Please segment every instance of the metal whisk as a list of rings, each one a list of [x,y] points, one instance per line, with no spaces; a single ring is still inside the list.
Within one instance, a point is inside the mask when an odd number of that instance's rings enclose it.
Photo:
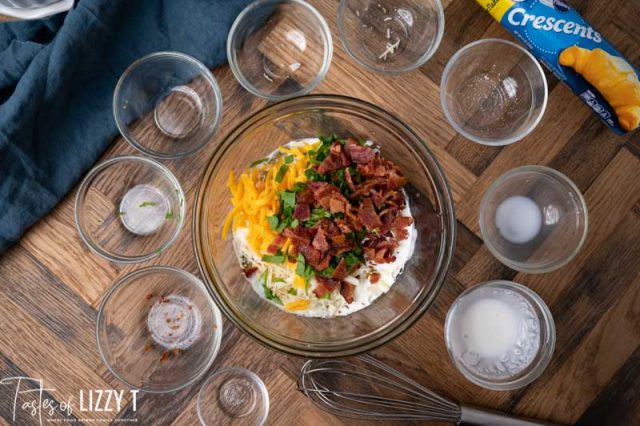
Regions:
[[[367,354],[346,360],[312,360],[305,363],[298,379],[298,388],[317,405],[324,410],[339,416],[368,420],[403,421],[443,421],[463,425],[508,426],[538,426],[551,424],[529,419],[519,418],[492,411],[457,404],[439,395],[372,357]]]

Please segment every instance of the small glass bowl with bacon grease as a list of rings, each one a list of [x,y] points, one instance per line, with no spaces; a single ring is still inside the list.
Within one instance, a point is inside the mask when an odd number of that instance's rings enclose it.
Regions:
[[[171,393],[192,384],[206,372],[212,364],[220,348],[222,333],[222,320],[220,312],[209,296],[203,282],[188,272],[168,267],[155,266],[141,269],[128,274],[119,279],[104,296],[98,311],[96,330],[98,351],[102,360],[112,374],[129,387],[150,393]]]

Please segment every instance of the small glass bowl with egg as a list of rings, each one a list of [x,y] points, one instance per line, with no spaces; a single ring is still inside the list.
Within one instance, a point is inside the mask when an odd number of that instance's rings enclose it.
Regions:
[[[500,261],[511,268],[525,273],[546,273],[564,266],[576,256],[586,239],[588,227],[588,216],[586,203],[579,189],[568,177],[553,169],[542,166],[524,166],[511,170],[497,179],[484,194],[480,208],[480,228],[483,239],[491,253]]]

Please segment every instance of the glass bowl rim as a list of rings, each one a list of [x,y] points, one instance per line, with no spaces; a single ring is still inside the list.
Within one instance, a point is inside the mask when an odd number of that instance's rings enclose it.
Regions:
[[[356,55],[349,42],[347,42],[345,34],[346,32],[344,20],[345,16],[346,2],[349,0],[341,0],[338,9],[338,16],[337,23],[339,35],[342,44],[348,54],[354,61],[368,70],[382,75],[391,76],[398,75],[416,70],[427,62],[437,51],[443,38],[445,26],[445,15],[441,0],[431,0],[436,4],[438,29],[431,48],[425,52],[417,59],[412,63],[404,67],[391,69],[385,69],[367,64]]]
[[[235,372],[250,377],[253,382],[257,385],[264,400],[264,414],[262,420],[258,425],[261,426],[265,424],[268,417],[270,406],[270,399],[267,387],[262,379],[257,374],[252,371],[242,367],[225,367],[215,371],[208,377],[205,380],[198,392],[196,403],[196,409],[201,426],[208,426],[206,422],[204,421],[201,413],[202,409],[203,390],[212,378],[220,374],[230,372]]]
[[[582,193],[574,182],[568,177],[562,173],[552,168],[538,165],[527,165],[514,168],[506,172],[493,182],[485,192],[482,198],[479,211],[479,225],[483,241],[492,255],[505,265],[515,270],[526,273],[535,274],[551,272],[565,266],[575,258],[582,248],[587,238],[589,225],[587,204]],[[519,262],[512,260],[501,254],[494,245],[490,238],[487,238],[488,232],[485,225],[485,213],[490,197],[498,187],[512,177],[524,173],[535,173],[549,176],[567,186],[576,196],[580,207],[584,216],[584,228],[580,240],[571,254],[565,258],[551,262],[547,262],[539,266],[533,266],[529,265],[525,262]]]
[[[535,291],[524,285],[513,281],[499,279],[479,283],[468,288],[458,295],[451,305],[445,318],[444,327],[444,338],[448,354],[457,371],[461,373],[467,380],[477,385],[490,390],[507,391],[521,388],[531,383],[541,376],[552,359],[556,343],[556,331],[554,319],[549,307]],[[544,351],[537,363],[528,365],[524,370],[530,369],[525,374],[510,381],[498,383],[473,375],[455,359],[449,339],[448,339],[452,308],[465,296],[472,292],[485,287],[490,287],[496,285],[501,285],[509,287],[520,294],[525,293],[541,312],[540,323],[546,327],[547,341],[541,343],[539,351]]]
[[[98,164],[87,172],[80,185],[75,198],[74,209],[74,220],[77,231],[81,239],[92,252],[105,259],[112,262],[124,264],[130,264],[137,263],[149,260],[158,256],[172,245],[178,237],[184,223],[185,213],[185,196],[182,187],[177,179],[169,169],[160,163],[153,159],[145,157],[132,155],[124,155],[110,158]],[[160,172],[178,191],[178,198],[183,201],[180,204],[180,213],[178,219],[178,224],[172,236],[158,249],[154,252],[143,255],[135,256],[113,256],[109,254],[101,247],[93,242],[85,232],[81,224],[80,216],[81,204],[81,198],[86,195],[90,187],[90,181],[100,173],[114,164],[129,161],[137,161],[146,163],[154,169]]]
[[[204,147],[211,139],[219,127],[223,111],[223,102],[222,93],[218,83],[212,73],[203,63],[191,56],[184,53],[173,51],[157,51],[149,54],[137,59],[127,67],[119,78],[114,91],[112,102],[112,111],[116,125],[121,136],[134,148],[142,153],[155,158],[168,160],[182,158],[191,155]],[[168,153],[149,149],[142,144],[128,131],[128,127],[120,118],[118,103],[124,83],[129,76],[141,65],[158,58],[165,59],[176,59],[187,63],[193,66],[199,70],[201,76],[203,76],[214,93],[216,108],[215,118],[213,123],[209,128],[207,134],[203,137],[201,142],[190,149],[173,153]]]
[[[284,354],[312,358],[335,358],[355,355],[369,351],[383,345],[397,337],[413,325],[426,311],[436,298],[444,284],[452,263],[455,246],[457,224],[453,199],[448,181],[440,164],[427,145],[418,135],[399,118],[380,107],[366,101],[342,95],[324,94],[320,95],[309,95],[278,102],[261,109],[246,118],[231,130],[215,150],[197,188],[193,212],[192,227],[192,239],[197,262],[203,280],[212,297],[229,320],[241,330],[265,346]],[[376,331],[369,333],[365,339],[360,339],[356,342],[343,342],[339,345],[325,345],[322,349],[305,343],[288,344],[261,333],[227,304],[227,298],[217,289],[218,285],[215,278],[209,276],[206,246],[203,241],[208,230],[201,229],[204,221],[201,217],[205,209],[208,183],[221,158],[236,138],[256,124],[268,118],[293,104],[299,108],[303,106],[316,109],[319,102],[338,102],[349,107],[354,105],[380,115],[410,136],[417,143],[413,147],[424,154],[423,161],[431,167],[429,174],[433,183],[432,188],[442,210],[443,232],[441,238],[441,245],[433,275],[433,283],[430,290],[420,301],[413,303],[404,318],[393,327],[378,335]]]
[[[98,310],[96,320],[96,344],[100,358],[111,374],[124,384],[132,388],[146,393],[155,394],[162,394],[175,392],[188,386],[194,383],[204,375],[209,369],[217,357],[221,344],[223,329],[223,323],[220,311],[209,295],[205,285],[199,278],[187,271],[178,268],[167,266],[149,266],[128,273],[117,279],[106,293],[102,297]],[[213,349],[206,364],[198,374],[188,381],[182,384],[174,386],[165,390],[148,389],[136,386],[123,378],[112,366],[107,360],[100,341],[100,326],[103,320],[105,306],[118,289],[140,275],[158,272],[167,272],[181,275],[187,279],[191,284],[199,288],[210,307],[217,326],[216,333],[217,337],[213,344]]]
[[[518,44],[510,41],[498,38],[482,38],[466,45],[459,49],[449,60],[443,72],[440,83],[440,99],[443,110],[449,124],[459,133],[466,138],[474,142],[487,146],[503,146],[512,144],[528,136],[538,125],[542,119],[545,113],[548,101],[548,83],[542,67],[537,59],[528,51]],[[451,114],[446,100],[445,89],[448,79],[457,61],[466,53],[477,46],[490,43],[494,43],[505,44],[517,49],[526,55],[535,65],[543,82],[544,90],[544,94],[541,108],[536,118],[523,130],[516,134],[509,137],[495,140],[476,136],[465,130],[454,120]]]
[[[305,95],[311,92],[324,78],[329,70],[333,54],[333,42],[330,29],[325,19],[315,7],[303,0],[256,0],[243,9],[234,21],[227,36],[226,49],[229,66],[236,79],[247,91],[256,96],[272,101],[280,101]],[[309,11],[318,21],[320,25],[322,37],[324,41],[324,54],[322,67],[312,82],[308,85],[295,92],[282,95],[269,94],[259,90],[246,79],[237,64],[236,56],[233,50],[233,43],[237,35],[237,30],[242,20],[253,10],[266,4],[276,4],[279,3],[293,3],[303,7]]]

